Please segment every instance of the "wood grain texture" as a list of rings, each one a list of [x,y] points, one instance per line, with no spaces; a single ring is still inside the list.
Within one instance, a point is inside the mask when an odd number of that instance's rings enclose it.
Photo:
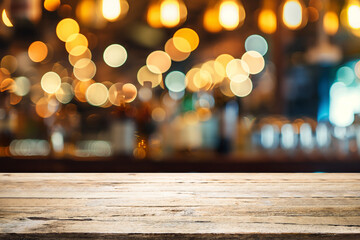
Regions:
[[[144,239],[320,239],[360,239],[360,174],[288,174],[188,173],[155,173],[103,174],[57,173],[37,174],[1,173],[0,178],[0,239]]]

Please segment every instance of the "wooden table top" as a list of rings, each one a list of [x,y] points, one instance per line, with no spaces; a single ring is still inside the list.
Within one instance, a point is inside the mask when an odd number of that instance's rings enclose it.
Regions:
[[[269,239],[360,239],[360,174],[327,174],[323,173],[313,174],[269,174],[258,173],[252,174],[230,173],[113,173],[99,174],[87,173],[0,173],[0,239],[67,239],[71,238],[94,239]]]

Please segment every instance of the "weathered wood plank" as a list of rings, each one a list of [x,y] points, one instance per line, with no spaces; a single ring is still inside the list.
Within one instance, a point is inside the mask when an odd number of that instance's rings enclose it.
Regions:
[[[178,239],[301,239],[360,239],[360,174],[239,174],[233,173],[221,174],[217,173],[195,174],[99,174],[21,174],[5,173],[0,175],[0,239],[66,239],[71,238],[94,239]]]

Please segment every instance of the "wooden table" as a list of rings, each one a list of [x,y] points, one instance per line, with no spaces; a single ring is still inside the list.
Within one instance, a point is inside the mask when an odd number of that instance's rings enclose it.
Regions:
[[[31,173],[25,174],[1,173],[0,178],[0,239],[125,239],[285,239],[360,239],[360,174],[271,174],[203,173],[125,174],[53,173],[39,174]]]

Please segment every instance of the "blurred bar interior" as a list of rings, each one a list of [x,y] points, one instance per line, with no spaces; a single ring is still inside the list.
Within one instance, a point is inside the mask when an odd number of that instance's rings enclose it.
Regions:
[[[114,159],[121,165],[124,158],[128,161],[164,162],[179,159],[184,162],[208,161],[226,159],[237,161],[291,161],[360,161],[360,0],[354,0],[209,0],[22,0],[0,0],[1,13],[0,30],[0,159],[2,167],[16,158],[27,159],[30,164],[33,159],[70,159],[74,161]]]

